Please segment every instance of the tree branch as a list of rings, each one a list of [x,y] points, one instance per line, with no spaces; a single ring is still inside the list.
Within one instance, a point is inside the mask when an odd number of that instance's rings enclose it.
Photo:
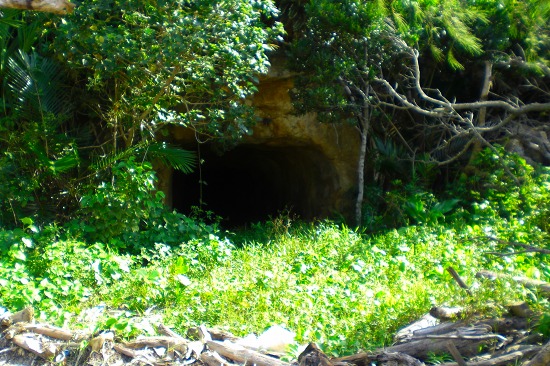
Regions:
[[[26,10],[30,10],[54,13],[62,15],[74,12],[75,5],[66,0],[0,0],[0,8],[8,8]]]

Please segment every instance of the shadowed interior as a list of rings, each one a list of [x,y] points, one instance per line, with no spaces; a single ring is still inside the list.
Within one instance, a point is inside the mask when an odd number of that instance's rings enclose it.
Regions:
[[[204,161],[199,171],[189,175],[174,171],[172,191],[173,196],[172,201],[174,208],[183,213],[188,213],[191,207],[199,205],[201,194],[205,209],[223,217],[225,226],[239,226],[247,223],[265,220],[283,210],[288,209],[302,218],[308,220],[318,217],[326,217],[331,213],[327,203],[338,187],[337,175],[329,159],[321,152],[314,147],[292,146],[270,146],[245,143],[221,155],[215,153],[207,146],[201,147],[201,157]],[[203,183],[201,192],[200,185],[201,175]]]

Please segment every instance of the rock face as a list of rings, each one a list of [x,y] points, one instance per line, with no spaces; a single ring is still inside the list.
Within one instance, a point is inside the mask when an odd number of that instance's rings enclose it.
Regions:
[[[200,158],[204,160],[200,170],[193,175],[183,176],[177,172],[159,171],[164,191],[174,207],[184,212],[188,206],[198,205],[200,199],[207,203],[206,207],[237,225],[260,220],[277,215],[278,211],[287,210],[305,219],[321,218],[333,215],[341,215],[346,218],[351,217],[357,181],[356,172],[360,136],[352,126],[319,123],[314,114],[295,116],[289,92],[293,86],[293,77],[275,63],[270,73],[260,81],[258,93],[248,102],[256,107],[261,122],[254,127],[252,135],[246,137],[233,149],[221,155],[215,154],[207,144],[199,146]],[[173,130],[172,137],[174,141],[189,146],[190,134],[184,130]],[[206,183],[199,185],[198,180]]]

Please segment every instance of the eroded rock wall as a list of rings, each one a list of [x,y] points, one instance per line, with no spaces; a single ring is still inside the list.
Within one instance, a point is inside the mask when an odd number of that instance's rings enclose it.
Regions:
[[[294,115],[290,94],[294,81],[292,76],[275,62],[268,76],[260,80],[258,93],[248,102],[255,106],[261,121],[254,127],[252,135],[244,138],[237,147],[220,156],[208,152],[208,147],[201,146],[201,158],[205,159],[201,173],[207,185],[202,188],[201,197],[222,216],[241,216],[241,221],[266,219],[268,215],[275,215],[277,210],[288,209],[307,219],[339,215],[347,218],[351,216],[356,189],[356,171],[359,146],[359,135],[352,126],[341,124],[321,124],[314,114]],[[185,177],[173,176],[166,172],[161,172],[163,189],[175,207],[191,204],[182,195],[194,194]],[[184,130],[173,130],[172,140],[188,146],[194,135]]]

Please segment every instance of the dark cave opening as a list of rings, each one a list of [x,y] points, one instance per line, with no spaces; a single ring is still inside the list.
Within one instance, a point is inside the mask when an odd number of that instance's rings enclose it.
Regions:
[[[194,173],[186,175],[176,171],[172,180],[172,204],[175,209],[183,213],[189,213],[192,206],[199,206],[201,196],[204,203],[203,209],[211,211],[223,218],[222,224],[227,227],[235,227],[254,222],[263,221],[276,216],[283,210],[287,210],[305,220],[329,216],[331,212],[330,197],[337,190],[338,178],[330,161],[320,150],[314,147],[294,146],[270,146],[255,144],[244,144],[220,155],[213,151],[208,145],[202,146],[200,155],[204,163]]]

